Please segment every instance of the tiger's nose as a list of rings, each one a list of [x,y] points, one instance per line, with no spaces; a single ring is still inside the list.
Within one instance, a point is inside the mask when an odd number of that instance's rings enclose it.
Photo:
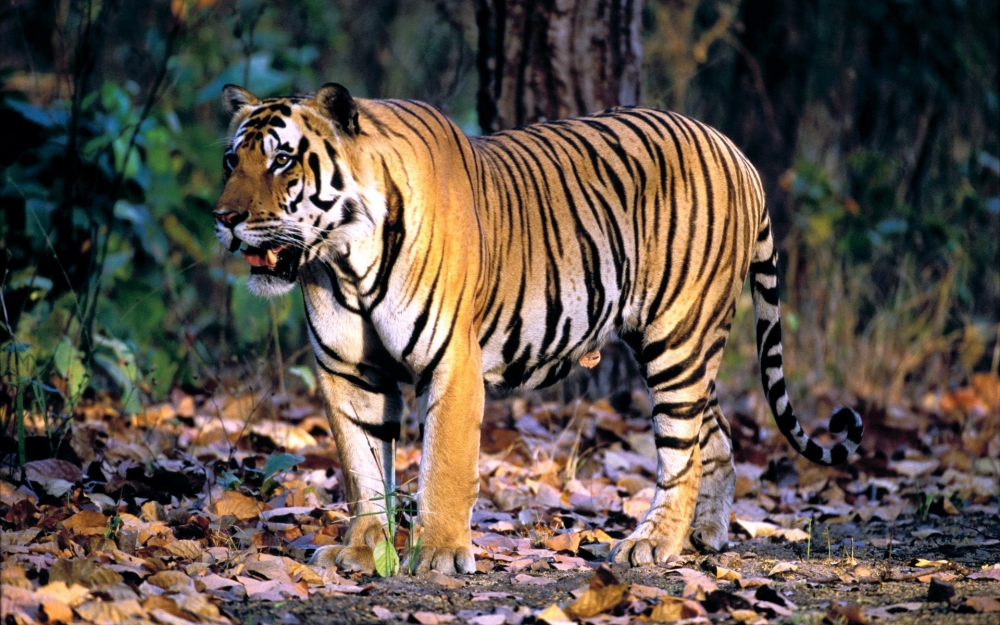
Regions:
[[[215,219],[231,229],[248,218],[249,213],[245,211],[238,211],[223,209],[224,210],[215,211],[214,214]]]

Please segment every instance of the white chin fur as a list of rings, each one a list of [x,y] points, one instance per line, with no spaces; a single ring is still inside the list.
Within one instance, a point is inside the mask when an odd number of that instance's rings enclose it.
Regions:
[[[296,284],[295,282],[288,282],[282,279],[272,276],[258,274],[250,276],[247,282],[248,290],[253,294],[264,297],[275,297],[283,295],[293,290]]]

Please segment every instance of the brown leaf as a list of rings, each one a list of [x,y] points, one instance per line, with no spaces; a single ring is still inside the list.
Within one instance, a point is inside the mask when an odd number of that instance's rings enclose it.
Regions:
[[[629,592],[635,597],[639,599],[652,599],[667,596],[671,596],[669,592],[663,589],[655,587],[636,584],[632,584],[630,587]]]
[[[30,591],[33,590],[33,584],[27,578],[26,573],[21,566],[12,565],[0,570],[0,583],[25,589]]]
[[[851,603],[845,604],[841,604],[833,600],[826,618],[830,622],[836,623],[840,622],[846,625],[868,625],[869,620],[865,612],[865,608],[858,604]]]
[[[566,551],[574,554],[578,551],[580,543],[583,537],[581,532],[569,531],[564,533],[554,536],[544,541],[545,547],[554,551]]]
[[[40,602],[39,611],[40,621],[48,623],[71,623],[73,620],[73,612],[69,605],[61,601],[55,600],[44,600]]]
[[[234,491],[227,491],[220,500],[216,501],[212,506],[212,512],[220,516],[231,515],[242,521],[246,521],[256,518],[263,510],[263,504],[260,502],[244,494]]]
[[[789,572],[793,572],[798,570],[798,566],[792,563],[788,562],[779,562],[767,573],[768,577],[772,577],[778,575]]]
[[[63,480],[71,483],[82,482],[83,474],[81,468],[65,460],[53,459],[44,459],[25,463],[23,467],[27,478],[32,481],[42,484],[46,484],[55,480]]]
[[[66,604],[71,607],[74,607],[90,598],[90,591],[83,586],[76,584],[69,586],[63,581],[55,581],[39,589],[36,593],[40,600],[45,601],[58,601]]]
[[[737,583],[740,588],[755,588],[768,585],[773,581],[766,578],[750,577],[737,579]]]
[[[163,570],[147,578],[146,582],[165,591],[176,592],[181,592],[186,589],[194,587],[193,581],[188,575],[181,571],[173,570]]]
[[[559,625],[572,623],[575,621],[570,617],[556,604],[551,605],[536,616],[536,622],[545,623],[549,625]]]
[[[679,574],[685,580],[685,586],[682,592],[683,598],[690,598],[703,599],[704,596],[718,589],[717,584],[713,581],[704,573],[688,568],[679,568],[669,572]]]
[[[125,600],[108,602],[97,600],[88,601],[74,608],[77,614],[85,620],[97,623],[119,623],[133,617],[142,618],[146,613],[136,599]]]
[[[960,612],[991,613],[1000,612],[1000,600],[992,597],[977,596],[966,597],[963,602],[958,605],[956,609]]]
[[[77,513],[62,522],[62,525],[68,530],[74,533],[86,535],[99,535],[104,533],[108,523],[108,518],[100,512],[86,510]]]
[[[621,583],[610,569],[607,564],[603,564],[595,572],[590,581],[589,588],[575,601],[565,609],[566,614],[575,619],[579,620],[592,617],[612,609],[619,604],[628,588],[627,584]]]
[[[206,619],[219,619],[221,615],[217,606],[213,603],[204,594],[187,594],[176,596],[175,599],[181,609],[190,614]],[[304,598],[300,593],[298,598]]]
[[[719,566],[715,567],[715,575],[717,580],[732,581],[738,582],[741,578],[741,575],[737,571]]]
[[[162,595],[153,595],[147,598],[142,602],[142,606],[146,611],[160,610],[166,612],[175,617],[184,618],[184,613],[173,599]]]
[[[244,576],[235,577],[246,589],[249,600],[274,601],[282,601],[288,598],[306,599],[308,595],[308,589],[289,582],[267,580],[263,581]]]
[[[1000,581],[1000,568],[989,568],[969,574],[966,578],[971,579],[987,579],[996,581]]]
[[[50,568],[50,582],[62,581],[69,585],[77,583],[91,589],[109,586],[123,581],[123,577],[119,574],[90,560],[79,558],[72,559],[60,559],[55,561]]]
[[[372,607],[372,611],[376,617],[384,621],[394,620],[396,617],[395,613],[381,605],[376,605]]]
[[[20,625],[26,623],[36,623],[38,619],[39,600],[35,593],[30,590],[11,586],[3,585],[0,589],[0,612],[6,622],[12,622]]]
[[[431,583],[452,589],[459,588],[466,586],[464,581],[449,576],[436,571],[431,571],[422,577],[423,579]]]
[[[37,528],[23,529],[25,530],[5,532],[0,535],[0,544],[5,550],[9,550],[11,546],[25,546],[30,543],[40,534],[41,530]]]
[[[645,621],[667,622],[691,618],[704,617],[707,613],[704,607],[696,601],[674,597],[664,597],[660,599],[660,603],[654,606],[640,617],[640,620]]]
[[[175,556],[192,560],[196,560],[202,556],[203,548],[199,542],[192,540],[177,540],[165,545],[166,549]]]
[[[164,508],[162,504],[156,501],[147,501],[142,505],[141,510],[142,518],[149,522],[157,521],[162,522],[167,520],[167,516]]]
[[[751,623],[756,621],[760,618],[757,612],[751,609],[737,609],[730,612],[730,617],[736,621],[742,623]]]

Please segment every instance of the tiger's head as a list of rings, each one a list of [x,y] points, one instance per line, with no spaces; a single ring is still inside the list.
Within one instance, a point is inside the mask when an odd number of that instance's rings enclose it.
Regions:
[[[333,83],[322,86],[313,97],[294,96],[262,100],[240,87],[228,84],[223,90],[223,104],[233,117],[231,128],[232,138],[223,160],[225,187],[214,209],[216,233],[223,246],[233,252],[241,249],[252,270],[248,288],[258,295],[280,295],[294,288],[300,264],[319,258],[333,258],[348,251],[350,243],[373,232],[378,202],[366,201],[365,185],[358,180],[356,164],[359,117],[356,103],[345,87]]]

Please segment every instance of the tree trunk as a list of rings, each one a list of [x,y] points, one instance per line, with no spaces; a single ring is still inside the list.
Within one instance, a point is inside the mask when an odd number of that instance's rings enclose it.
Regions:
[[[486,133],[548,119],[559,119],[587,114],[617,105],[633,105],[639,103],[641,87],[641,0],[480,0],[477,12],[479,39],[478,66],[480,77],[477,108],[481,129]]]

